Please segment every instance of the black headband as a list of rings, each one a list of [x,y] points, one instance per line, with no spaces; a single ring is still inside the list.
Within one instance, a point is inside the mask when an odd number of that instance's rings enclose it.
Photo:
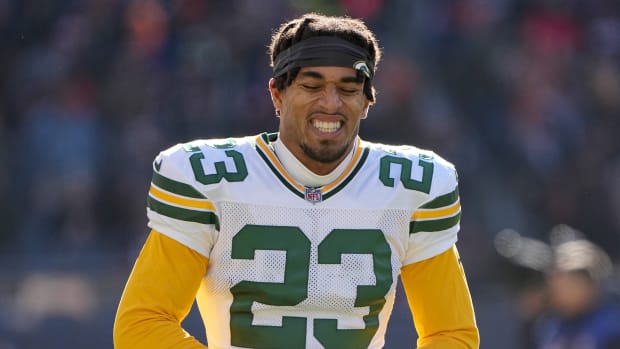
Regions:
[[[374,72],[374,67],[367,51],[359,46],[338,37],[330,36],[318,36],[309,38],[295,44],[278,54],[275,60],[273,68],[273,76],[277,77],[287,72],[293,68],[313,66],[331,66],[350,67],[363,73],[368,79],[372,79]]]

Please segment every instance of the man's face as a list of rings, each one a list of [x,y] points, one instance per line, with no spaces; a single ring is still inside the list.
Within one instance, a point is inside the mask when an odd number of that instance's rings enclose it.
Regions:
[[[351,149],[358,132],[361,119],[366,117],[369,105],[369,101],[363,92],[363,81],[358,80],[356,72],[352,67],[302,67],[296,78],[290,86],[281,91],[276,89],[270,80],[270,90],[275,108],[280,111],[280,123],[279,127],[280,139],[287,147],[304,165],[317,174],[326,174],[335,168]]]
[[[548,286],[550,305],[556,312],[565,317],[572,318],[580,316],[591,310],[596,303],[598,292],[595,282],[589,279],[584,275],[578,272],[562,271],[554,271],[548,277]]]

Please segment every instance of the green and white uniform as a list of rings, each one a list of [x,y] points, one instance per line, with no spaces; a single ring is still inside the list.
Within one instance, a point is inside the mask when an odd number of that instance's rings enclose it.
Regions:
[[[270,143],[277,135],[262,134],[254,137],[197,141],[175,146],[161,153],[154,162],[154,175],[148,198],[148,226],[209,258],[209,267],[197,295],[197,302],[205,323],[210,348],[381,348],[394,300],[397,280],[402,267],[437,255],[447,250],[456,242],[461,213],[456,172],[452,164],[431,152],[408,146],[388,146],[359,140],[350,164],[334,182],[319,188],[307,188],[293,180],[278,160]]]

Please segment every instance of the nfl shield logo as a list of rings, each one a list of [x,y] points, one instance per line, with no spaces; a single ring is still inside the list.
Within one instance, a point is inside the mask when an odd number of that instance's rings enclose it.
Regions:
[[[310,202],[314,203],[323,201],[322,200],[322,194],[319,188],[312,188],[306,187],[305,190],[305,199]]]

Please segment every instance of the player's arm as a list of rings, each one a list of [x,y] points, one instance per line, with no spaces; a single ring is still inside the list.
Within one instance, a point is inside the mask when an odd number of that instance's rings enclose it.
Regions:
[[[181,328],[181,323],[190,310],[201,281],[207,269],[208,261],[206,257],[170,238],[153,230],[149,236],[136,262],[123,292],[114,324],[114,345],[116,349],[128,348],[132,349],[153,348],[203,349],[207,348]]]
[[[418,335],[418,349],[468,349],[479,348],[479,335],[476,323],[470,294],[456,246],[452,246],[450,249],[434,257],[404,266],[401,271],[401,277]]]

